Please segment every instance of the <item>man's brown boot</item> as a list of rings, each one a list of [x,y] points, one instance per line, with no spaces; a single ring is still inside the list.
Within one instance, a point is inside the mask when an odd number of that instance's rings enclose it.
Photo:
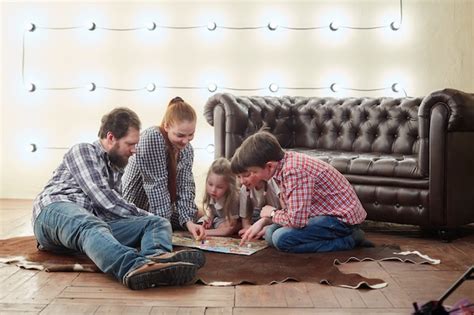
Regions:
[[[124,285],[133,290],[138,290],[156,287],[159,286],[169,286],[182,285],[190,282],[194,279],[197,270],[197,266],[191,263],[185,262],[177,262],[163,263],[149,262],[126,274],[123,280]]]

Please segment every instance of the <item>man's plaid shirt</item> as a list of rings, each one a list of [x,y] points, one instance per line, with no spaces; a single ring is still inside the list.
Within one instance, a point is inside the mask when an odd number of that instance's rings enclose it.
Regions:
[[[150,215],[146,211],[138,208],[133,204],[126,201],[121,195],[121,177],[124,171],[111,165],[107,152],[103,148],[100,141],[95,141],[93,144],[85,143],[74,145],[65,155],[62,162],[54,172],[52,177],[47,184],[44,189],[36,198],[33,205],[33,223],[43,208],[54,202],[73,202],[84,208],[105,221],[120,218],[143,215]]]
[[[329,164],[301,153],[295,152],[286,152],[283,159],[278,162],[277,168],[273,177],[279,186],[281,195],[285,204],[285,208],[274,213],[273,222],[287,227],[300,228],[305,227],[311,217],[319,216],[323,215],[328,216],[333,216],[342,221],[350,225],[360,224],[366,218],[366,212],[362,206],[354,190],[345,177]]]
[[[177,168],[177,199],[176,204],[172,205],[168,188],[168,178],[166,145],[165,140],[157,127],[150,127],[142,132],[135,156],[131,157],[125,171],[123,178],[123,194],[126,199],[141,208],[172,221],[173,224],[179,223],[183,227],[187,221],[194,221],[197,211],[197,207],[195,203],[195,186],[192,169],[194,155],[192,146],[189,144],[179,152]],[[172,215],[175,208],[178,215]],[[180,222],[173,222],[176,218]]]

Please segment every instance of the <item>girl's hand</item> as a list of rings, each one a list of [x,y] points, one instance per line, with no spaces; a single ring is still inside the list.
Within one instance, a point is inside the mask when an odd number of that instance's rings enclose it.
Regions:
[[[202,225],[205,229],[211,229],[213,226],[213,222],[214,218],[212,217],[206,217]]]
[[[204,226],[197,224],[191,221],[186,222],[186,226],[189,232],[192,234],[194,239],[199,241],[205,239],[206,235],[205,229]]]

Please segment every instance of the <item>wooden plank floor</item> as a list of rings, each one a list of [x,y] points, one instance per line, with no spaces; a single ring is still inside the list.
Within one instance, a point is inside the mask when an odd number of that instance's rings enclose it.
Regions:
[[[439,298],[474,262],[474,229],[472,225],[466,227],[464,236],[450,243],[443,243],[436,238],[423,235],[414,227],[379,228],[374,224],[367,233],[368,238],[378,244],[397,244],[407,250],[417,250],[443,262],[439,265],[417,265],[395,262],[367,262],[346,264],[340,267],[343,272],[356,272],[369,277],[381,278],[388,282],[388,287],[377,290],[354,290],[311,283],[293,282],[267,286],[242,285],[231,287],[212,287],[200,285],[151,289],[142,291],[132,291],[124,287],[108,275],[96,273],[50,273],[20,269],[9,265],[0,265],[0,314],[215,314],[340,314],[409,314],[412,310],[412,302],[424,303],[429,300]],[[0,200],[0,239],[31,234],[31,200]],[[462,298],[474,301],[474,281],[467,281],[446,300],[445,305],[452,305]]]

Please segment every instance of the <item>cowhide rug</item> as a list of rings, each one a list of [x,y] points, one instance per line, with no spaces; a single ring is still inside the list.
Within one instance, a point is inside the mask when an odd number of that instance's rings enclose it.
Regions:
[[[371,260],[374,261],[393,260],[418,264],[440,264],[439,260],[432,259],[417,252],[401,252],[400,248],[392,246],[379,246],[372,248],[358,248],[354,250],[328,253],[294,254],[279,252],[272,248],[266,248],[250,256],[206,252],[206,265],[198,271],[196,281],[209,285],[236,285],[245,283],[254,284],[269,284],[285,282],[290,280],[323,283],[330,285],[352,288],[370,288],[374,289],[386,287],[387,283],[380,279],[367,278],[355,273],[347,274],[343,273],[338,269],[338,265],[347,263]],[[29,269],[43,270],[51,272],[71,271],[99,272],[98,268],[85,255],[61,255],[36,250],[36,239],[32,236],[0,240],[0,263],[14,264],[22,268]]]

